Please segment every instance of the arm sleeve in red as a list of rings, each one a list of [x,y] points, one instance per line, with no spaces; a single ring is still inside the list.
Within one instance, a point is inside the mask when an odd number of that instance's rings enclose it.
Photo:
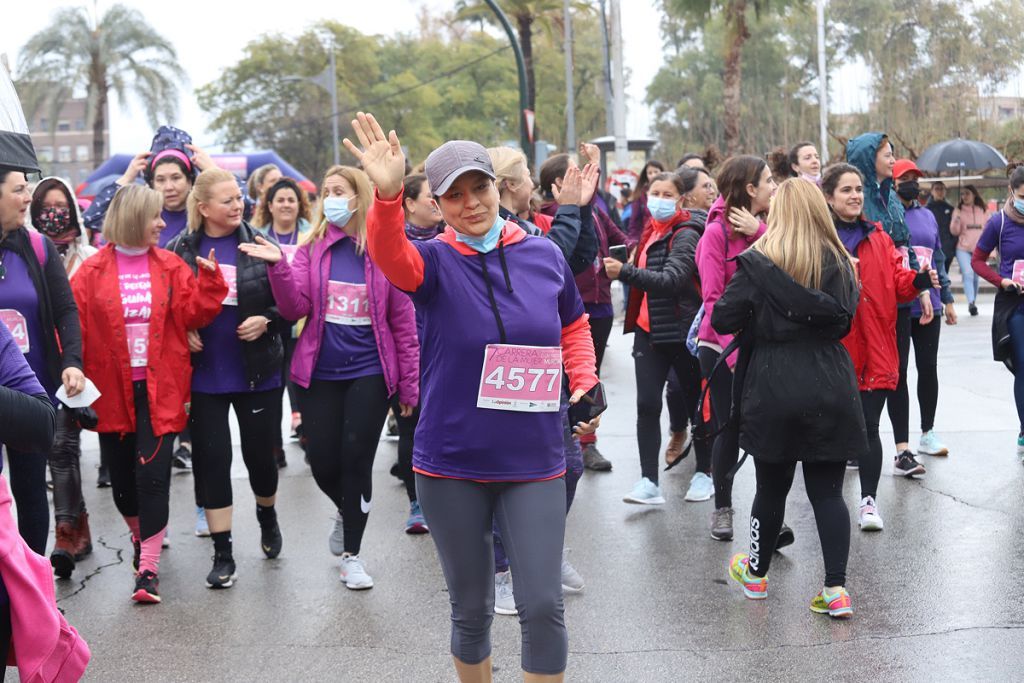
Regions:
[[[580,390],[588,391],[599,382],[596,370],[596,355],[590,331],[589,315],[583,314],[573,322],[562,328],[561,343],[563,354],[563,364],[569,379],[570,389],[573,393]]]
[[[406,236],[404,229],[403,197],[402,193],[392,200],[382,200],[375,190],[374,200],[367,218],[367,245],[372,260],[393,285],[409,293],[416,291],[424,281],[424,262],[422,257]]]

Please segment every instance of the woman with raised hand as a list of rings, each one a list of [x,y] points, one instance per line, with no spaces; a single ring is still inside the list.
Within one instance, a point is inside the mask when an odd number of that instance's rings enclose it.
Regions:
[[[195,276],[180,258],[158,246],[163,224],[161,194],[146,187],[134,184],[117,190],[103,220],[106,246],[84,264],[71,282],[81,316],[85,370],[102,395],[95,402],[101,450],[110,470],[114,501],[131,533],[136,574],[132,600],[147,603],[159,603],[159,561],[168,518],[172,450],[175,437],[187,424],[186,407],[190,400],[189,381],[192,371],[187,338],[189,331],[209,324],[221,310],[221,302],[228,290],[211,249],[207,260],[196,256],[197,272]]]
[[[416,436],[414,459],[419,497],[439,555],[452,605],[452,655],[461,682],[491,681],[489,629],[493,619],[494,571],[491,526],[495,514],[509,553],[522,632],[522,663],[525,681],[563,681],[568,652],[561,584],[561,568],[565,513],[563,430],[558,408],[564,362],[574,405],[598,386],[587,319],[571,273],[559,249],[549,240],[533,237],[498,215],[499,194],[489,156],[479,143],[450,141],[428,155],[425,171],[448,227],[438,239],[412,243],[405,237],[400,203],[404,158],[394,130],[387,136],[373,117],[360,113],[353,125],[361,147],[344,141],[377,186],[368,236],[369,254],[393,284],[411,295],[418,309],[424,310],[422,395],[423,409]]]
[[[743,333],[741,348],[742,385],[739,389],[739,445],[753,456],[757,486],[750,517],[750,551],[733,556],[728,570],[750,599],[767,599],[767,573],[785,515],[785,505],[798,462],[802,463],[804,485],[813,509],[823,554],[825,572],[823,588],[811,601],[810,610],[841,619],[853,615],[852,601],[844,588],[850,536],[849,514],[842,496],[845,461],[866,449],[864,421],[858,403],[857,383],[851,358],[841,342],[850,329],[858,303],[858,288],[852,257],[840,240],[818,188],[793,178],[782,183],[769,214],[767,231],[752,247],[737,256],[738,269],[712,311],[712,325],[722,334]]]
[[[374,191],[365,172],[352,167],[336,166],[329,168],[322,184],[323,214],[290,264],[277,245],[259,236],[254,244],[240,244],[241,253],[267,262],[270,281],[281,314],[288,319],[307,317],[291,368],[291,378],[301,387],[308,460],[315,482],[332,501],[342,522],[341,579],[347,588],[357,590],[374,587],[359,552],[372,501],[372,471],[377,445],[392,396],[398,396],[400,415],[410,417],[419,400],[419,348],[414,307],[408,296],[393,286],[365,252],[367,225],[378,217],[368,213]],[[337,551],[332,534],[332,552]]]
[[[273,453],[274,433],[281,428],[271,420],[275,402],[280,404],[283,352],[279,331],[292,325],[280,316],[269,283],[266,263],[238,250],[241,244],[254,243],[258,233],[243,217],[244,200],[233,173],[220,169],[208,169],[199,175],[189,197],[189,229],[166,245],[197,272],[200,254],[214,253],[228,286],[222,309],[209,325],[189,332],[189,348],[193,352],[192,401],[189,415],[193,439],[194,472],[199,479],[214,547],[213,566],[206,579],[207,588],[230,588],[237,576],[231,534],[233,497],[230,472],[233,453],[228,412],[233,408],[239,423],[242,455],[256,503],[256,515],[261,531],[261,551],[270,560],[280,555],[283,542],[275,508],[279,472]]]

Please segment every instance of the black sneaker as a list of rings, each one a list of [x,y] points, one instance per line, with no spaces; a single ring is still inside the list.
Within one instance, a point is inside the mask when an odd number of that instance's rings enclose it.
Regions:
[[[213,560],[213,566],[206,580],[206,587],[214,589],[223,589],[230,588],[233,584],[237,577],[236,570],[236,565],[230,553],[215,553]]]
[[[263,552],[268,559],[273,559],[279,556],[282,549],[283,540],[279,525],[276,520],[272,524],[261,528],[261,548]]]
[[[775,550],[779,551],[780,549],[793,544],[795,540],[795,536],[793,530],[784,523],[783,524],[779,533]]]
[[[157,574],[147,569],[136,577],[135,588],[131,599],[137,602],[150,604],[162,602],[158,591],[159,581]]]
[[[848,460],[846,464],[846,470],[859,470],[859,460]]]
[[[893,470],[893,475],[898,476],[911,477],[917,475],[924,475],[926,471],[923,465],[918,462],[910,451],[903,451],[895,460]]]
[[[172,466],[177,469],[184,470],[190,470],[193,468],[191,451],[187,448],[183,446],[179,446],[174,452],[172,458]]]
[[[132,565],[135,572],[138,573],[140,565],[141,548],[141,544],[139,540],[132,538],[133,550],[133,556]]]
[[[101,465],[98,467],[97,488],[107,488],[111,486],[109,470],[105,465]]]
[[[969,305],[969,313],[971,317],[979,315],[978,307],[973,303]]]
[[[287,461],[285,451],[281,448],[274,448],[274,455],[275,459],[278,469],[281,469],[287,467]]]

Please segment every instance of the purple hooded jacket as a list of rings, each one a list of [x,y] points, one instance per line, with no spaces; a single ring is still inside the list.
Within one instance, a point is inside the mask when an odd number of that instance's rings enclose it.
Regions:
[[[319,355],[324,333],[327,302],[326,286],[330,273],[329,249],[338,240],[329,234],[324,238],[307,243],[297,250],[291,265],[284,258],[268,268],[270,284],[281,315],[291,321],[309,316],[298,340],[291,366],[291,379],[307,389]],[[397,393],[402,404],[416,406],[419,399],[419,363],[420,353],[414,306],[409,296],[392,286],[366,254],[365,273],[372,326],[389,395]],[[318,274],[311,264],[318,264]]]

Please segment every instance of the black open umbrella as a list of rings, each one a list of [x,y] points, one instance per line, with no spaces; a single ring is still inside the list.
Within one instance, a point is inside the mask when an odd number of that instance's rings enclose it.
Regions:
[[[29,132],[22,108],[4,63],[0,62],[0,167],[11,168],[26,172],[39,172],[39,168]]]
[[[917,158],[916,163],[921,170],[933,173],[947,172],[982,171],[993,169],[1004,170],[1009,161],[998,151],[987,143],[962,139],[958,138],[938,143],[929,147]]]

